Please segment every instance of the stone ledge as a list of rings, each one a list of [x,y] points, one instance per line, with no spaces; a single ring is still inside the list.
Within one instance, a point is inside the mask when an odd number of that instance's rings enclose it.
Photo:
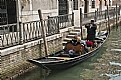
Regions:
[[[15,46],[1,50],[0,49],[1,56],[4,56],[18,51],[31,47],[35,45],[40,44],[41,39],[38,40],[34,41],[33,41],[20,45]]]
[[[25,44],[15,46],[1,50],[0,49],[1,56],[4,56],[9,54],[12,53],[25,49],[26,49],[33,46],[40,44],[42,40],[42,44],[43,43],[43,39],[39,39],[39,40],[32,41],[27,43],[23,43]],[[50,41],[61,37],[60,34],[57,34],[46,38],[47,41]]]

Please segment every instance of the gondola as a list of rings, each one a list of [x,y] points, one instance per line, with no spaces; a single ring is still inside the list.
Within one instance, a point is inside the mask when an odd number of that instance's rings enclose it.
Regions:
[[[35,59],[30,59],[28,60],[29,62],[41,67],[53,70],[58,69],[66,69],[75,65],[85,60],[94,55],[99,51],[106,40],[108,36],[108,32],[106,31],[102,31],[97,34],[99,35],[97,35],[95,40],[99,41],[98,42],[97,46],[93,48],[93,49],[88,52],[81,54],[77,55],[79,54],[77,53],[78,54],[74,53],[75,54],[70,56],[66,51],[66,49],[64,49],[60,51],[49,55],[41,58]],[[79,44],[74,46],[68,42],[65,46],[66,47],[68,47],[69,45],[69,49],[71,45],[73,47],[78,51],[78,49],[81,45]]]

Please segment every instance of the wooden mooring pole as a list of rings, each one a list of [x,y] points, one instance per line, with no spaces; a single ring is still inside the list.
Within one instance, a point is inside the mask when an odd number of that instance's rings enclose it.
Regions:
[[[108,30],[110,34],[110,21],[109,12],[109,8],[107,4],[107,11],[108,23]]]
[[[80,8],[80,22],[81,34],[81,39],[83,39],[83,35],[82,24],[82,8]]]
[[[118,7],[116,3],[116,31],[118,28]]]
[[[108,32],[107,21],[107,10],[105,10],[105,23],[106,29]]]
[[[47,57],[48,53],[47,43],[46,39],[45,28],[43,24],[42,15],[41,10],[38,10],[38,12],[41,24],[42,30],[42,35],[44,43],[45,54]]]

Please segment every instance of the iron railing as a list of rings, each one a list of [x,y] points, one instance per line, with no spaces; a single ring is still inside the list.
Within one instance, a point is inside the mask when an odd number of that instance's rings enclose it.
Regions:
[[[34,21],[22,23],[15,24],[3,25],[0,26],[0,49],[6,48],[9,47],[16,45],[21,44],[35,40],[43,38],[42,37],[42,26],[40,21],[38,20],[39,21]],[[67,27],[71,27],[73,23],[72,20],[73,20],[72,15],[74,14],[66,14],[68,15],[63,15],[51,17],[48,17],[48,19],[42,20],[43,25],[45,29],[46,35],[46,36],[50,36],[56,34],[58,34],[60,29],[67,28]]]
[[[58,26],[59,29],[67,28],[67,27],[70,27],[74,25],[73,22],[74,22],[74,19],[73,19],[74,18],[74,13],[71,14],[61,15],[60,16],[53,16],[53,17],[48,16],[48,19],[54,19],[52,23],[54,22],[55,24],[49,24],[50,28],[51,26]],[[56,24],[56,25],[55,24]]]
[[[120,7],[118,7],[117,11],[116,11],[116,7],[109,9],[109,11],[107,12],[107,10],[104,10],[104,11],[99,11],[98,10],[94,12],[91,12],[91,13],[84,13],[84,14],[82,14],[82,20],[83,22],[82,23],[84,25],[90,22],[91,19],[94,19],[96,22],[97,20],[107,19],[109,15],[110,18],[113,18],[116,17],[116,14],[120,15]],[[108,14],[107,14],[108,13]]]

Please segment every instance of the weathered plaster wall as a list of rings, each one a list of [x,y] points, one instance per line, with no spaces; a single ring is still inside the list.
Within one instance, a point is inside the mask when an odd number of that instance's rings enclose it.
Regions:
[[[20,19],[18,19],[22,22],[27,22],[32,21],[39,20],[38,11],[38,9],[42,10],[43,18],[44,20],[45,18],[46,20],[47,16],[55,16],[56,15],[57,17],[58,13],[58,0],[20,0],[22,1],[18,1],[19,7],[19,11],[20,15],[19,13]]]

